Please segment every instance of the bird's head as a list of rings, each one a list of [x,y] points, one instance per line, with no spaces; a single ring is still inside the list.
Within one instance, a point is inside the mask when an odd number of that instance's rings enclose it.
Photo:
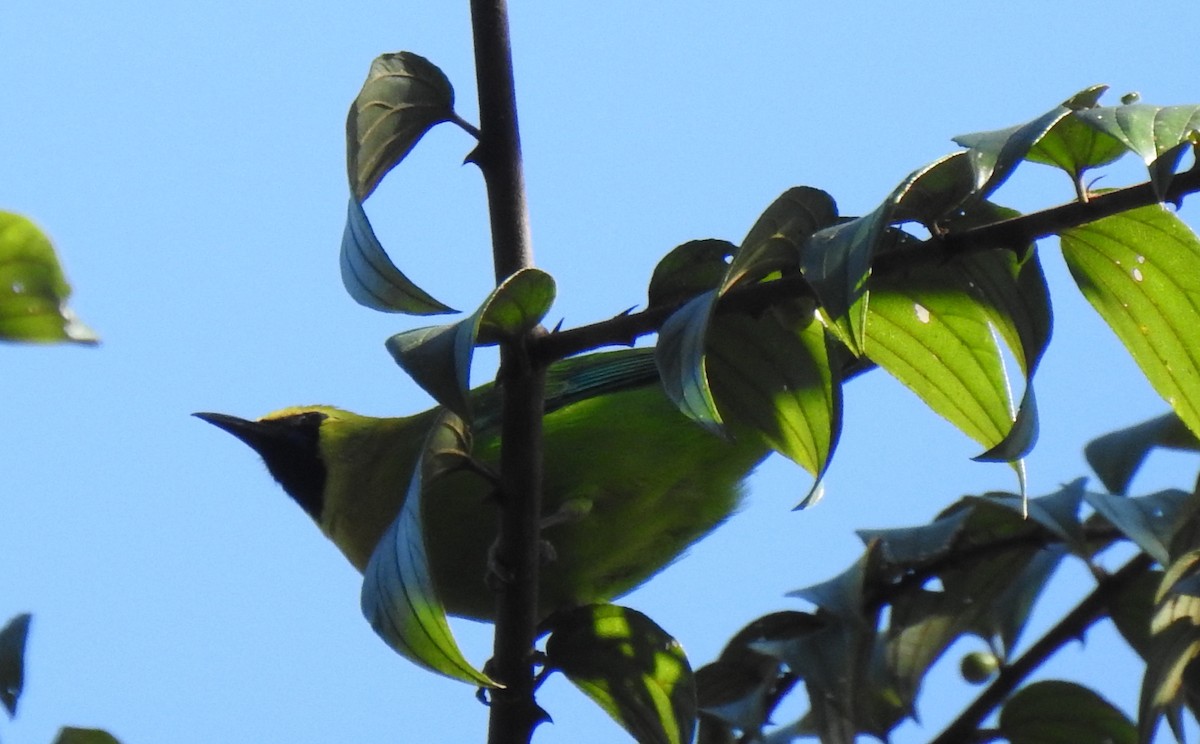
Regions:
[[[327,466],[322,453],[322,428],[329,421],[339,419],[343,412],[331,407],[314,406],[289,408],[271,413],[258,420],[249,420],[221,413],[199,412],[195,416],[233,435],[251,447],[261,456],[269,471],[284,489],[314,520],[320,523],[324,504],[324,493],[328,476]]]

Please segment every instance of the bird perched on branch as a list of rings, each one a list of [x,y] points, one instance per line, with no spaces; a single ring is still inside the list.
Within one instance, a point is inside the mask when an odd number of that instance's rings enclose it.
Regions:
[[[539,591],[541,616],[582,604],[607,601],[628,592],[662,569],[736,510],[743,496],[742,481],[768,453],[768,446],[752,433],[727,440],[707,432],[679,412],[663,393],[651,349],[630,349],[586,355],[558,362],[548,369],[544,425],[543,538],[549,542],[554,557],[543,566]],[[361,572],[402,505],[427,432],[439,415],[437,408],[408,417],[372,418],[325,405],[282,409],[255,421],[214,413],[195,414],[241,439],[261,455],[271,474]],[[423,498],[423,531],[436,590],[449,614],[485,621],[494,619],[495,598],[486,581],[490,549],[496,537],[497,506],[494,482],[481,473],[499,461],[499,394],[492,384],[471,391],[474,418],[472,456],[481,467],[442,473],[427,483]]]

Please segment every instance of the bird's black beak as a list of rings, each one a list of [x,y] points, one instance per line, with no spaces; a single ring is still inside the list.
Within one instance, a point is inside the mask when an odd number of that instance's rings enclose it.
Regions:
[[[319,428],[325,414],[312,412],[293,416],[254,421],[220,413],[198,412],[193,415],[235,436],[253,449],[261,456],[272,475],[292,498],[297,501],[314,520],[320,521],[326,472],[319,450]]]
[[[261,430],[261,426],[256,422],[225,414],[209,412],[197,412],[192,415],[217,427],[237,437],[254,448],[254,444],[251,440],[255,438],[255,432]]]

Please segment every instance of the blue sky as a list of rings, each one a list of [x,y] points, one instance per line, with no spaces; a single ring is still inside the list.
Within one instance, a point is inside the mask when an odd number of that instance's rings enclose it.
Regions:
[[[211,2],[81,4],[8,0],[0,30],[0,85],[6,112],[0,132],[0,208],[31,215],[54,237],[76,291],[73,307],[105,340],[99,349],[0,346],[6,386],[0,538],[9,566],[0,575],[0,618],[34,612],[26,695],[17,721],[0,723],[6,742],[47,742],[61,724],[105,727],[129,744],[160,742],[480,741],[487,718],[467,687],[430,676],[395,657],[374,636],[358,611],[359,578],[238,442],[187,415],[201,409],[255,416],[285,405],[322,402],[380,415],[418,411],[430,404],[391,362],[382,345],[389,334],[421,323],[355,306],[341,287],[336,258],[345,210],[344,116],[375,54],[404,48],[431,58],[456,84],[459,114],[476,121],[467,3],[256,4]],[[794,184],[825,188],[849,215],[868,211],[908,172],[953,149],[950,136],[1026,121],[1094,82],[1162,104],[1200,102],[1195,35],[1200,8],[1193,0],[1165,0],[1144,7],[1100,1],[899,4],[782,2],[690,3],[668,1],[516,5],[512,19],[535,256],[560,288],[551,319],[577,326],[640,304],[657,258],[686,239],[739,239],[775,196]],[[811,485],[805,473],[776,457],[757,472],[746,509],[681,562],[624,600],[678,635],[696,665],[712,659],[730,633],[763,612],[802,606],[784,593],[839,573],[861,550],[853,529],[921,523],[961,494],[1014,488],[1011,470],[969,462],[978,448],[880,372],[848,385],[844,436],[820,505],[800,514],[788,510]],[[462,131],[446,126],[433,131],[366,204],[381,239],[410,276],[452,306],[473,308],[490,288],[491,265],[481,178],[461,161],[472,144]],[[1037,379],[1043,436],[1030,460],[1031,494],[1045,493],[1087,472],[1080,447],[1094,435],[1162,413],[1166,408],[1076,292],[1050,241],[1043,245],[1057,317],[1056,336]],[[1049,672],[1094,683],[1127,711],[1135,704],[1139,679],[1131,654],[1104,628]],[[539,742],[608,742],[620,733],[570,686],[556,678],[540,698],[558,723],[539,732]],[[905,726],[896,741],[924,741],[974,692],[955,681],[956,647],[919,708],[928,729]],[[1070,184],[1051,170],[1029,167],[998,198],[1025,210],[1069,200]],[[1197,464],[1190,456],[1155,455],[1134,490],[1191,485]],[[1025,638],[1033,638],[1087,586],[1084,572],[1067,568]],[[461,625],[469,656],[481,663],[489,653],[486,628]],[[1125,167],[1105,185],[1137,176]],[[1182,213],[1195,226],[1200,215],[1191,204]]]

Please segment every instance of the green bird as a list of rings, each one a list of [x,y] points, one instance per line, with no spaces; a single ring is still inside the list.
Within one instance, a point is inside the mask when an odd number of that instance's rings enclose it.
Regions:
[[[557,610],[610,600],[628,592],[658,572],[737,509],[743,497],[743,480],[768,453],[769,447],[750,431],[728,440],[709,433],[680,413],[663,392],[651,349],[632,349],[587,355],[558,362],[548,369],[544,425],[543,535],[554,555],[541,570],[539,607],[542,618]],[[427,432],[439,414],[437,408],[409,417],[373,418],[327,406],[289,407],[253,421],[216,413],[194,414],[241,439],[260,454],[271,474],[360,572],[401,508]],[[423,528],[435,588],[449,614],[484,621],[495,618],[495,595],[486,582],[497,519],[494,483],[476,471],[463,469],[439,475],[425,485]],[[473,390],[473,457],[485,467],[494,467],[499,458],[499,393],[492,383]]]

